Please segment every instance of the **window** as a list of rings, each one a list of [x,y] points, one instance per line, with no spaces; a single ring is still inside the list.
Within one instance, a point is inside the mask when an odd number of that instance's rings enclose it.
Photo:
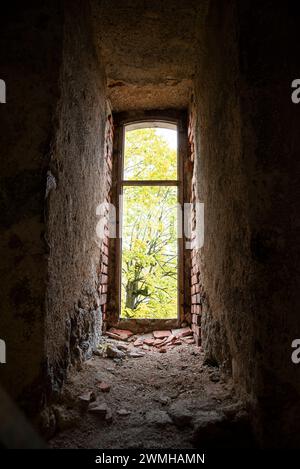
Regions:
[[[178,317],[179,252],[178,231],[179,171],[177,141],[177,126],[173,124],[156,123],[142,123],[125,126],[124,139],[124,147],[120,178],[120,192],[122,196],[121,226],[120,273],[120,297],[121,302],[120,313],[121,318],[148,319],[173,319]]]

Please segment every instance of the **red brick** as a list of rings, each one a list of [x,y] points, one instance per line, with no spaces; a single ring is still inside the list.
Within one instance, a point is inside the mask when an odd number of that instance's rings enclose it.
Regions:
[[[112,328],[107,332],[113,333],[111,334],[115,334],[120,337],[118,338],[121,340],[126,340],[134,334],[131,331],[127,330],[118,329],[114,328]]]
[[[107,302],[107,294],[102,294],[100,298],[100,304],[103,305]]]
[[[160,339],[155,339],[154,343],[152,344],[156,347],[158,347],[165,341]]]
[[[182,343],[182,341],[178,339],[176,339],[176,340],[172,342],[172,344],[177,345],[181,345]]]
[[[197,294],[192,295],[192,296],[191,300],[192,304],[200,304],[200,295],[199,293]]]
[[[195,325],[197,324],[192,324],[192,329],[195,335],[200,336],[201,334],[201,330],[200,326]]]
[[[190,327],[185,327],[178,331],[177,329],[176,333],[174,330],[174,334],[178,339],[181,338],[186,337],[192,335],[192,331]]]
[[[138,338],[138,340],[137,338],[133,344],[135,347],[139,347],[143,345],[143,340],[140,338]]]
[[[201,336],[199,336],[195,334],[194,333],[194,337],[195,345],[197,346],[201,346]]]
[[[106,265],[108,265],[108,256],[104,253],[103,252],[101,259],[102,263]]]
[[[151,346],[154,344],[155,340],[153,337],[153,339],[149,338],[145,338],[147,339],[144,339],[144,344]]]
[[[201,324],[201,316],[199,315],[193,314],[192,317],[192,323],[198,326],[202,325]]]
[[[202,309],[201,305],[199,304],[192,304],[191,309],[192,314],[196,314],[201,315]]]
[[[167,337],[171,335],[171,332],[168,330],[164,331],[153,331],[153,335],[155,339],[161,339]]]
[[[191,284],[193,285],[197,283],[198,281],[197,275],[192,275],[191,280]]]
[[[175,342],[176,341],[176,337],[172,334],[166,339],[166,344],[170,344]]]
[[[108,282],[108,276],[106,274],[102,273],[101,276],[101,283],[103,284],[107,284]]]
[[[195,339],[191,337],[191,338],[189,337],[187,338],[185,338],[183,339],[184,343],[185,343],[190,345],[195,343]]]
[[[104,254],[104,255],[108,256],[108,245],[106,245],[103,241],[102,246],[102,251]]]
[[[107,383],[103,382],[102,381],[99,385],[99,388],[101,392],[109,392],[111,387],[111,385]]]

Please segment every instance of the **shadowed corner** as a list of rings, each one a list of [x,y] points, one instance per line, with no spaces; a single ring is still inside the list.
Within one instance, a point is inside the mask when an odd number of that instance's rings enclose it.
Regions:
[[[0,385],[0,447],[8,449],[45,449],[46,445],[23,414]]]

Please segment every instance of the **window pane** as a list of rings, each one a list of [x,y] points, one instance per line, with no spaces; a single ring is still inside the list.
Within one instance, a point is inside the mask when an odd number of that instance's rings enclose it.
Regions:
[[[131,187],[124,187],[123,198],[122,254],[122,297],[121,318],[177,318],[177,191],[177,187],[164,187],[146,186]]]
[[[177,130],[158,128],[142,128],[144,129],[126,130],[125,135],[124,173],[124,180],[167,180],[177,179]]]

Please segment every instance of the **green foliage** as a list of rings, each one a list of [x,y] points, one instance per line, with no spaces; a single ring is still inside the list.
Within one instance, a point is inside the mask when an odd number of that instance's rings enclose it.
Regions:
[[[121,316],[128,318],[177,318],[177,187],[148,186],[130,187],[124,187],[123,229],[122,248],[122,307]],[[154,129],[141,129],[129,132],[126,140],[125,169],[125,178],[154,179],[175,179],[177,162],[176,151],[171,149],[163,137],[157,135]]]
[[[124,179],[131,180],[141,179],[145,180],[150,179],[170,179],[177,180],[177,159],[176,150],[172,149],[164,138],[156,133],[155,129],[150,128],[148,129],[142,129],[126,132],[124,167]]]

